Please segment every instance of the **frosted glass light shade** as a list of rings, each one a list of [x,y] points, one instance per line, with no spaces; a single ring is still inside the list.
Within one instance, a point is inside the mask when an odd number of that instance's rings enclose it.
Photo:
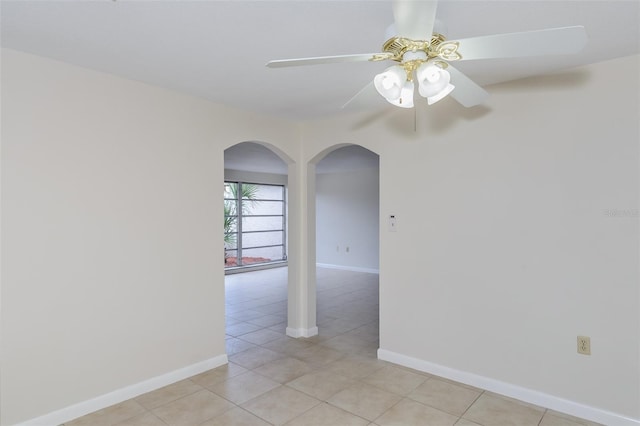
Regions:
[[[392,100],[387,99],[389,103],[399,107],[406,108],[414,108],[414,85],[413,81],[405,81],[405,82],[401,90],[400,98]]]
[[[407,108],[413,107],[413,97],[414,85],[412,81],[408,81],[405,69],[399,65],[387,68],[384,72],[379,74],[374,77],[374,85],[379,94],[383,96],[388,102],[394,105]]]
[[[419,94],[427,99],[429,106],[445,97],[456,87],[450,83],[450,76],[449,72],[439,66],[429,62],[427,62],[419,66],[416,72],[419,85]]]
[[[397,65],[388,68],[383,72],[374,76],[374,85],[379,94],[388,100],[394,100],[400,97],[403,85],[406,80],[406,73],[403,67]]]

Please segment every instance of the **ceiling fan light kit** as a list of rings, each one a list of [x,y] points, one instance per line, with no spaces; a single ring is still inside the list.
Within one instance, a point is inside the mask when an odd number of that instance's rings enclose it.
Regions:
[[[427,99],[429,106],[445,97],[456,87],[450,83],[450,74],[445,70],[446,65],[438,61],[425,61],[421,59],[414,59],[405,62],[401,65],[397,65],[387,68],[384,72],[374,76],[374,85],[379,94],[392,104],[404,108],[412,108],[414,92],[414,72],[417,79],[419,88],[419,94]]]
[[[431,105],[451,94],[454,99],[466,107],[482,104],[489,96],[485,90],[452,66],[448,62],[465,60],[570,54],[579,52],[586,45],[587,37],[584,27],[577,26],[485,36],[449,41],[442,34],[434,32],[437,1],[393,0],[393,10],[395,21],[390,28],[397,29],[399,35],[391,37],[382,45],[382,53],[332,56],[269,61],[266,65],[271,68],[344,62],[392,60],[399,63],[374,76],[373,84],[378,93],[394,106],[411,109],[414,105],[414,80],[417,79],[419,93]]]

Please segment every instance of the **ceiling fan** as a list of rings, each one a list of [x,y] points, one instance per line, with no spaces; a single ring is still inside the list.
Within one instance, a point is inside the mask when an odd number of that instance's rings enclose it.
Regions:
[[[467,60],[570,54],[577,53],[586,45],[587,35],[583,25],[476,37],[448,41],[443,34],[435,32],[437,1],[419,0],[393,0],[394,23],[388,30],[388,40],[382,45],[382,52],[375,53],[273,60],[265,64],[271,68],[350,62],[391,60],[397,63],[374,77],[373,81],[348,102],[345,106],[371,85],[391,104],[405,108],[413,108],[415,83],[417,79],[419,95],[426,97],[429,106],[449,95],[465,107],[471,107],[482,103],[490,96],[485,90],[453,66],[452,62]]]

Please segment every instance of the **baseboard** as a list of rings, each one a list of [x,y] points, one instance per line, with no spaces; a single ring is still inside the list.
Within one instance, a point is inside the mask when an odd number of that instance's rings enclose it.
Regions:
[[[359,272],[379,274],[379,269],[366,268],[351,266],[336,265],[332,264],[316,263],[316,266],[319,267],[331,269],[348,270],[348,271]]]
[[[445,378],[486,390],[522,401],[595,422],[611,426],[640,426],[640,420],[626,417],[622,415],[603,410],[560,398],[547,394],[496,380],[411,357],[379,348],[378,353],[379,359]]]
[[[225,275],[231,275],[240,273],[258,271],[284,267],[288,267],[288,263],[285,259],[285,261],[276,261],[267,263],[255,264],[245,266],[237,267],[225,267]]]
[[[318,329],[317,327],[313,327],[308,329],[303,329],[301,328],[299,329],[288,327],[286,329],[286,335],[295,338],[307,338],[315,336],[318,334]]]
[[[119,403],[143,394],[160,388],[192,376],[228,363],[227,355],[223,354],[195,364],[128,386],[100,396],[53,412],[18,424],[17,426],[28,426],[59,425],[85,415]]]

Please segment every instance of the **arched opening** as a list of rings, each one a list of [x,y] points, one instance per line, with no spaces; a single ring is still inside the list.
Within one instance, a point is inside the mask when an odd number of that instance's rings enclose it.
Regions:
[[[287,165],[281,158],[265,146],[246,141],[225,150],[225,193],[224,197],[225,219],[225,269],[227,273],[242,272],[252,268],[270,266],[280,266],[287,261],[287,178],[288,174]]]
[[[225,257],[225,322],[227,355],[231,355],[284,336],[287,323],[288,299],[288,262],[289,257],[288,230],[288,168],[293,162],[286,154],[269,144],[254,142],[242,142],[226,149],[224,153],[224,194],[225,224],[224,235]]]
[[[347,344],[356,351],[363,351],[375,356],[379,341],[379,203],[379,155],[358,145],[337,145],[326,150],[314,158],[315,179],[311,180],[315,202],[315,239],[314,262],[309,263],[315,267],[316,320],[319,336],[335,340],[340,345]]]

